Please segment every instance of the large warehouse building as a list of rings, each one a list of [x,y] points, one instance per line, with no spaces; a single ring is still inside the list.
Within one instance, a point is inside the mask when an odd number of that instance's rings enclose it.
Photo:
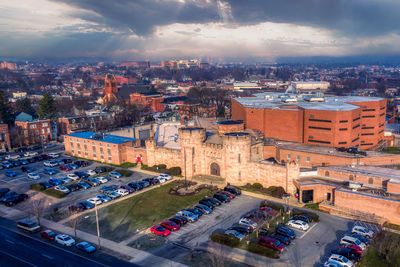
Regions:
[[[263,133],[264,137],[310,144],[342,147],[359,146],[360,149],[369,149],[378,145],[384,138],[386,103],[385,98],[349,96],[332,96],[326,97],[321,93],[314,95],[305,95],[270,93],[260,93],[250,97],[232,99],[232,120],[244,120],[246,128],[258,130]]]

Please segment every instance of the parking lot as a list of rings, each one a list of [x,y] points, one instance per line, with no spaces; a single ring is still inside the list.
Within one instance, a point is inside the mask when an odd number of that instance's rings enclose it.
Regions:
[[[90,165],[85,167],[81,167],[77,170],[65,171],[60,170],[58,166],[51,168],[57,171],[57,173],[53,175],[49,175],[44,172],[44,162],[47,160],[43,160],[25,165],[7,169],[0,170],[0,188],[6,187],[18,193],[27,193],[30,189],[30,184],[37,183],[46,182],[51,178],[62,178],[75,171],[85,171],[90,169],[94,169],[99,166],[104,166],[105,164],[98,163],[89,161]],[[118,185],[118,186],[132,182],[138,181],[149,176],[133,171],[131,177],[123,177],[118,179],[113,178],[108,182],[99,186],[92,187],[88,189],[81,189],[67,194],[65,198],[58,199],[41,194],[40,194],[41,197],[46,197],[49,203],[50,208],[46,210],[47,214],[56,208],[61,209],[77,203],[100,194],[99,191],[100,187],[106,185]],[[24,167],[28,166],[34,169],[34,172],[40,175],[40,179],[30,179],[27,174],[20,169],[24,166]],[[31,207],[30,200],[27,200],[16,205],[17,209],[28,211]],[[8,177],[4,174],[7,170],[11,170],[18,174],[14,177]],[[32,191],[29,195],[35,199],[39,196],[38,192]],[[62,155],[56,160],[68,158],[71,157],[66,156],[59,152]],[[74,162],[77,159],[71,158]],[[117,170],[122,168],[113,168]]]

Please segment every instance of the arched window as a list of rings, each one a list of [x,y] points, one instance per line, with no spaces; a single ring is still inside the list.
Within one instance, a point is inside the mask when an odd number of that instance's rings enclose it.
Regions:
[[[373,178],[369,178],[368,181],[369,184],[373,184],[374,180]]]
[[[325,176],[329,177],[330,173],[329,175],[329,171],[325,171]]]
[[[218,164],[214,162],[214,164],[213,162],[210,166],[210,173],[211,175],[220,176],[220,168]]]
[[[354,181],[354,176],[352,175],[350,175],[349,178],[350,181]]]

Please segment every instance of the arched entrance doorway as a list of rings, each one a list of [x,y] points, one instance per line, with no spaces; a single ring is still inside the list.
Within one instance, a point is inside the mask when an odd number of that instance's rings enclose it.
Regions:
[[[216,163],[212,163],[210,166],[210,173],[211,175],[220,176],[220,168],[218,164]]]

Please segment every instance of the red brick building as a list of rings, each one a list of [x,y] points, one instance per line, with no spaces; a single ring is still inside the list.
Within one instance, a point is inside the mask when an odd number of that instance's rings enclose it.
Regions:
[[[111,114],[98,114],[100,115],[83,116],[63,117],[58,119],[58,133],[61,135],[69,134],[74,132],[78,132],[87,131],[92,129],[96,129],[98,130],[106,128],[109,125],[113,123],[113,119]]]
[[[19,121],[15,121],[15,126],[18,127],[23,130],[23,132],[25,139],[25,143],[27,146],[31,145],[48,143],[52,138],[50,120],[47,119],[45,120]]]
[[[155,92],[150,92],[148,93],[134,93],[130,94],[130,98],[129,100],[131,104],[135,104],[149,109],[153,112],[161,112],[164,110],[164,106],[162,102],[164,101],[164,98],[162,94]]]
[[[249,97],[232,99],[232,120],[244,120],[246,128],[258,130],[262,132],[266,138],[271,138],[326,146],[343,147],[358,146],[362,149],[372,148],[379,144],[384,138],[386,106],[386,100],[382,98],[353,96],[349,97],[331,97],[304,95],[298,95],[271,93],[262,93]]]
[[[104,103],[115,101],[119,98],[117,98],[118,90],[118,84],[116,79],[114,75],[110,74],[107,74],[105,78],[105,94],[103,98]]]
[[[11,148],[10,137],[8,126],[7,124],[0,124],[0,151],[6,151]]]

